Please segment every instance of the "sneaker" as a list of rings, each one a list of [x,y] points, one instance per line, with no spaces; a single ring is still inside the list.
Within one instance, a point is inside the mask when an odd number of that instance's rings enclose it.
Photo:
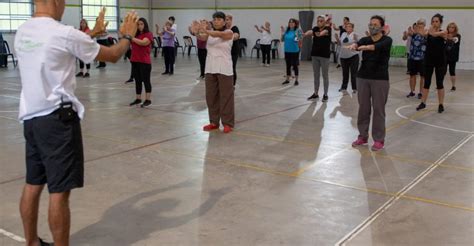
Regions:
[[[438,113],[440,113],[444,112],[444,108],[443,104],[439,104],[438,111]]]
[[[169,72],[164,72],[160,75],[165,75],[169,74]]]
[[[423,109],[426,108],[426,104],[422,102],[421,102],[417,108],[415,109],[418,111]]]
[[[132,106],[140,104],[142,101],[141,99],[135,99],[134,101],[129,104],[129,106]]]
[[[270,64],[265,64],[265,67],[270,67]]]
[[[422,93],[418,93],[417,97],[418,99],[422,99]]]
[[[125,84],[134,82],[134,79],[133,78],[129,78],[126,82],[125,80]]]
[[[352,141],[352,146],[355,147],[365,145],[367,145],[368,141],[368,139],[360,136],[353,142]]]
[[[452,86],[451,91],[456,91],[456,87],[454,86]]]
[[[327,95],[323,95],[322,102],[327,102],[328,100],[328,96]]]
[[[83,77],[84,76],[83,72],[80,72],[76,74],[76,77]]]
[[[306,99],[309,100],[317,99],[320,97],[315,93],[314,93],[309,97]]]
[[[151,105],[151,101],[150,100],[146,100],[142,103],[144,104],[141,104],[141,108],[147,107],[147,106]]]
[[[357,92],[357,90],[353,90],[353,94],[356,94]]]
[[[414,92],[410,92],[406,97],[408,98],[413,97],[416,95]]]
[[[295,86],[298,86],[299,84],[300,83],[296,80],[294,83]]]
[[[289,80],[285,80],[282,84],[283,85],[289,84],[291,82]]]
[[[83,77],[85,78],[89,78],[90,76],[91,75],[87,72],[86,72]]]
[[[346,92],[347,90],[348,89],[344,89],[342,88],[337,91],[342,92]]]
[[[226,134],[231,132],[232,130],[233,132],[233,128],[231,126],[225,125],[224,126],[223,133],[227,133]]]
[[[49,243],[45,242],[40,238],[38,238],[39,240],[39,245],[42,246],[54,246],[54,244],[53,243]]]
[[[378,151],[383,149],[384,147],[384,142],[382,141],[375,141],[371,148],[373,152],[374,151]]]
[[[219,126],[211,123],[211,124],[206,125],[203,127],[203,131],[210,131],[214,130],[219,129]]]

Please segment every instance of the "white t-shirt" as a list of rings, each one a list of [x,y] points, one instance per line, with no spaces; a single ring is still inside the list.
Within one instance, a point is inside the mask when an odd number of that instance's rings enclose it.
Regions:
[[[262,30],[262,37],[260,41],[260,44],[265,45],[270,45],[272,42],[272,37],[270,33],[265,30]]]
[[[350,35],[346,32],[344,32],[340,37],[341,46],[349,46],[355,43],[356,43],[354,35],[356,35],[353,31]],[[353,51],[347,48],[342,47],[340,50],[340,52],[339,57],[343,59],[351,58],[352,57],[359,54],[359,52],[357,51]]]
[[[56,110],[61,102],[61,97],[66,102],[71,101],[81,120],[84,114],[84,107],[73,93],[76,87],[75,69],[76,71],[76,57],[83,61],[87,64],[92,62],[95,58],[100,50],[100,46],[86,34],[69,26],[64,25],[49,17],[35,17],[30,19],[18,28],[14,43],[16,54],[18,58],[22,87],[19,112],[19,120],[22,121],[49,114]]]
[[[232,59],[231,52],[233,41],[232,39],[228,40],[222,40],[224,39],[209,36],[207,42],[207,55],[206,60],[205,73],[216,74],[220,74],[230,76],[234,75],[233,74]],[[231,32],[230,30],[226,30],[226,32]]]

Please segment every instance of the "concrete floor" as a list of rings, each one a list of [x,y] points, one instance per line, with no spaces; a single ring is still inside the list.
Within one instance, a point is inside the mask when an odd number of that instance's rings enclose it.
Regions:
[[[366,147],[355,149],[350,145],[357,135],[356,122],[358,105],[355,95],[338,93],[342,73],[331,64],[329,103],[309,102],[305,99],[313,92],[312,69],[309,62],[302,62],[300,86],[283,86],[284,60],[278,60],[269,68],[261,67],[257,59],[243,58],[238,65],[239,80],[236,92],[236,130],[230,134],[201,132],[201,126],[208,122],[203,82],[197,82],[197,57],[179,57],[174,77],[162,76],[163,62],[161,57],[154,60],[152,76],[153,86],[153,106],[146,109],[127,107],[134,96],[134,84],[124,85],[123,81],[129,76],[130,64],[121,61],[100,71],[93,68],[90,79],[79,79],[77,94],[86,107],[86,117],[82,124],[86,159],[86,187],[73,192],[71,207],[73,221],[71,231],[72,245],[331,245],[339,243],[350,245],[470,245],[474,240],[474,183],[473,138],[474,126],[473,71],[458,71],[458,92],[447,92],[445,113],[437,114],[435,93],[430,94],[429,111],[415,112],[418,99],[407,99],[408,79],[404,68],[391,67],[391,87],[387,110],[387,130],[386,149],[375,154]],[[0,70],[0,199],[0,245],[22,245],[14,235],[23,236],[18,210],[18,201],[24,181],[24,142],[21,125],[16,121],[20,86],[18,70]],[[42,197],[39,232],[42,237],[51,239],[46,221],[47,193]]]

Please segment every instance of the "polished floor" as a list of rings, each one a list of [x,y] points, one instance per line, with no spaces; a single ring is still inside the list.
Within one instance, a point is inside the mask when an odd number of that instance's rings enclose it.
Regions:
[[[310,62],[301,62],[300,86],[282,86],[285,62],[278,60],[270,67],[261,67],[257,59],[243,58],[238,65],[239,84],[236,89],[236,129],[230,134],[202,132],[201,127],[208,122],[203,81],[197,81],[197,58],[178,55],[175,76],[163,76],[163,61],[161,57],[154,59],[152,75],[153,105],[145,109],[126,106],[134,99],[134,85],[122,83],[129,76],[130,64],[122,61],[109,65],[103,70],[92,69],[91,78],[78,80],[77,95],[86,107],[86,117],[82,124],[85,149],[86,186],[73,192],[71,200],[72,222],[71,245],[293,245],[471,245],[474,240],[474,138],[474,96],[473,71],[458,71],[458,91],[446,93],[445,113],[438,114],[434,89],[430,95],[428,110],[415,112],[418,100],[405,98],[408,91],[408,78],[403,67],[390,67],[390,94],[387,106],[387,128],[386,149],[375,154],[368,147],[352,148],[350,143],[356,138],[357,98],[353,93],[340,93],[341,70],[331,64],[329,102],[307,102],[313,88],[312,70]],[[24,179],[24,142],[21,125],[16,121],[21,86],[18,71],[11,68],[0,72],[0,246],[21,245],[22,228],[18,210],[18,202]],[[47,193],[42,196],[39,231],[41,237],[51,240],[46,219]]]

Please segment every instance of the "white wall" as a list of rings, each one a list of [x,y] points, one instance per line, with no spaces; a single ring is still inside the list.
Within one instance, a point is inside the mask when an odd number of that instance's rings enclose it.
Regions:
[[[216,8],[234,16],[234,24],[238,26],[243,38],[247,38],[248,44],[247,51],[249,56],[254,43],[259,37],[253,26],[262,23],[267,20],[271,22],[275,38],[278,38],[280,25],[285,25],[291,17],[298,18],[298,11],[312,9],[316,15],[331,13],[336,24],[341,24],[343,16],[348,16],[356,26],[356,32],[364,34],[370,16],[377,14],[385,16],[392,29],[390,35],[394,41],[394,45],[402,45],[406,44],[401,38],[403,31],[421,17],[429,21],[432,15],[439,12],[445,16],[444,26],[454,20],[459,26],[462,37],[460,60],[457,68],[474,70],[474,47],[470,44],[474,42],[474,34],[471,30],[474,22],[474,0],[450,0],[449,6],[455,7],[466,6],[471,9],[447,9],[443,7],[435,7],[448,5],[445,0],[433,0],[423,1],[423,6],[428,6],[432,9],[403,9],[414,4],[412,0],[362,0],[352,1],[349,5],[357,7],[360,9],[350,9],[346,0],[295,0],[291,1],[281,0],[261,0],[257,2],[253,0],[203,0],[199,1],[193,0],[177,0],[173,1],[161,0],[153,0],[153,20],[162,25],[170,15],[175,16],[178,27],[177,34],[181,42],[183,35],[188,35],[187,28],[192,20],[204,17],[210,19]],[[393,9],[394,6],[399,6],[399,9]]]

